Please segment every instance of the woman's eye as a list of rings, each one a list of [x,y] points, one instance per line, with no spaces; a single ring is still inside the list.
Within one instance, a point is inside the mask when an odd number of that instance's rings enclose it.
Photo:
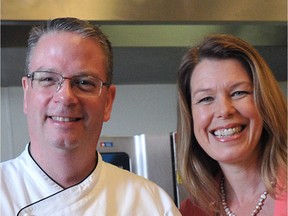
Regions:
[[[213,101],[213,97],[205,97],[201,99],[197,102],[200,103],[208,103]]]
[[[232,97],[243,97],[251,93],[247,91],[237,91],[232,93]]]

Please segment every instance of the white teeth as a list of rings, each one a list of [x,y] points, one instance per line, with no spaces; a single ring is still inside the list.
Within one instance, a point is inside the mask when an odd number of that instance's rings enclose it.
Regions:
[[[214,131],[214,135],[219,137],[230,136],[231,136],[238,133],[242,130],[242,127],[238,126],[240,127],[231,128],[227,129],[223,129]]]
[[[75,121],[78,119],[74,118],[68,118],[53,116],[55,117],[50,117],[55,121],[66,122]]]

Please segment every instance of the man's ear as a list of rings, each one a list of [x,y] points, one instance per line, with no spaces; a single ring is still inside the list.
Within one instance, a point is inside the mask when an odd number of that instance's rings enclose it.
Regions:
[[[26,115],[27,111],[27,100],[28,84],[28,79],[27,77],[23,77],[22,80],[22,86],[24,94],[23,103],[23,111]]]
[[[112,111],[113,103],[115,98],[116,92],[116,87],[115,85],[111,85],[107,90],[106,101],[104,113],[104,119],[103,117],[104,122],[107,122],[110,118]]]

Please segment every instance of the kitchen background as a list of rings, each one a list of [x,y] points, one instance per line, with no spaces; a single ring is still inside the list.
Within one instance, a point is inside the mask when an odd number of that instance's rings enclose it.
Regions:
[[[108,123],[104,124],[102,135],[110,137],[131,137],[142,134],[160,137],[165,136],[169,138],[171,132],[176,130],[177,120],[176,73],[182,56],[188,47],[196,44],[209,34],[222,33],[232,34],[246,40],[256,47],[270,65],[283,91],[287,96],[287,0],[266,1],[260,0],[155,0],[59,0],[1,0],[1,7],[1,162],[13,158],[20,154],[29,140],[25,116],[22,111],[23,95],[21,85],[21,78],[24,73],[24,64],[28,31],[32,26],[50,18],[62,16],[74,16],[91,21],[100,26],[109,37],[112,42],[114,53],[114,82],[117,86],[117,93],[111,119]],[[160,149],[158,158],[162,157]],[[172,147],[167,142],[167,148]]]

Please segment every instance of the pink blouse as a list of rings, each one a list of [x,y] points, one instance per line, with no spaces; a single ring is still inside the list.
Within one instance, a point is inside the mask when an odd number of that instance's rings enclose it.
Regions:
[[[191,202],[190,199],[187,198],[181,202],[180,211],[182,215],[183,216],[207,216],[207,214],[205,214],[203,210]],[[281,198],[275,200],[274,212],[273,216],[287,216],[287,191],[284,196],[281,196]]]

